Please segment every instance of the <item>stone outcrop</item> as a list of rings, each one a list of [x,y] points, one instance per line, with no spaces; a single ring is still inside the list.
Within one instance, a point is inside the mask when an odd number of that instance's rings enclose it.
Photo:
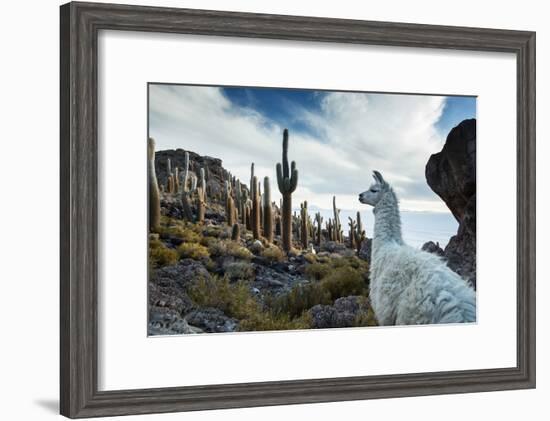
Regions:
[[[451,238],[444,251],[444,255],[449,267],[471,282],[475,287],[476,271],[476,119],[468,119],[453,128],[447,137],[445,144],[441,152],[432,155],[426,165],[425,173],[428,184],[431,188],[446,204],[458,222],[459,227],[456,235]]]

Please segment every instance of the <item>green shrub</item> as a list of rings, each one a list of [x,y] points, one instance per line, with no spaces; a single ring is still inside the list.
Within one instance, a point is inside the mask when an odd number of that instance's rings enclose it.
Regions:
[[[215,238],[214,237],[202,236],[199,242],[202,245],[210,249],[210,247],[214,244],[218,242],[219,241]]]
[[[223,227],[219,226],[207,226],[209,227],[205,227],[202,231],[203,236],[219,238],[223,230]]]
[[[221,278],[214,276],[209,279],[200,279],[190,288],[189,295],[198,305],[217,308],[221,310],[229,316],[239,319],[243,319],[257,313],[261,312],[261,305],[255,300],[250,291],[250,287],[245,282],[230,283],[228,277]]]
[[[154,268],[158,268],[164,266],[173,264],[177,262],[178,258],[178,253],[173,249],[167,247],[159,240],[149,240],[149,257],[150,267]]]
[[[232,256],[236,258],[241,259],[250,260],[253,256],[253,254],[247,248],[242,246],[238,243],[232,241],[228,241],[226,244],[226,255]]]
[[[264,249],[262,253],[261,252],[261,256],[265,258],[270,262],[279,262],[284,260],[285,256],[283,252],[279,247],[275,246],[272,245]]]
[[[306,266],[305,272],[306,276],[310,279],[320,280],[321,279],[330,273],[331,269],[330,265],[327,263],[314,263]]]
[[[211,256],[232,256],[236,258],[246,260],[250,260],[253,255],[247,248],[242,246],[238,243],[233,241],[225,240],[219,240],[221,241],[212,242],[208,247],[209,252]]]
[[[196,260],[200,260],[201,258],[205,258],[209,257],[209,253],[207,248],[198,243],[182,243],[177,249],[178,252],[181,258],[190,258]]]
[[[214,238],[208,245],[208,249],[211,256],[216,257],[221,256],[225,256],[227,253],[227,243],[224,241],[219,240]]]
[[[173,237],[178,238],[185,242],[200,242],[201,236],[193,229],[192,224],[185,226],[181,224],[174,224],[172,223],[166,226],[161,226],[159,233],[163,237]]]
[[[321,287],[320,283],[312,283],[310,284],[306,284],[298,285],[291,289],[289,292],[274,299],[272,303],[272,308],[275,314],[279,316],[285,314],[291,317],[295,317],[299,316],[312,307],[318,304],[331,304],[331,295]]]
[[[365,292],[366,286],[363,275],[358,270],[348,266],[342,266],[344,267],[339,267],[333,270],[321,280],[321,288],[325,291],[329,293],[332,300],[351,295],[359,295]]]
[[[247,261],[240,261],[238,262],[234,262],[227,265],[225,269],[225,274],[231,281],[238,280],[251,280],[255,277],[254,267]]]

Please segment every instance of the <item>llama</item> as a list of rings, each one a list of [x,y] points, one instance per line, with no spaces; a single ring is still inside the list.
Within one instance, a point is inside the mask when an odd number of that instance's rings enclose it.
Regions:
[[[366,191],[359,195],[359,202],[373,206],[375,219],[370,268],[370,301],[379,325],[399,325],[476,322],[476,296],[474,290],[457,274],[447,267],[443,260],[438,256],[407,246],[402,239],[400,216],[397,197],[393,190],[378,171],[373,171],[375,183]]]

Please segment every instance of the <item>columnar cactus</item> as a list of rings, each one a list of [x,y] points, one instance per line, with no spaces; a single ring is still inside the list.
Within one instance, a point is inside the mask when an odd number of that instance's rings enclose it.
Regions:
[[[185,153],[184,164],[182,182],[184,192],[185,191],[187,191],[188,187],[189,167],[189,153],[187,150]]]
[[[204,199],[206,202],[207,198],[207,191],[206,184],[205,171],[204,167],[201,167],[200,170],[200,185],[203,191],[204,195]]]
[[[239,215],[237,219],[242,218],[243,214],[243,208],[242,210],[243,202],[242,200],[243,196],[242,191],[241,184],[239,180],[236,181],[235,190],[236,208]]]
[[[242,188],[241,192],[242,196],[241,201],[242,214],[241,216],[242,218],[242,222],[245,227],[247,227],[247,216],[248,218],[247,211],[247,205],[249,201],[249,197],[248,190]]]
[[[238,223],[235,223],[232,228],[231,239],[234,241],[239,241],[240,237],[240,227]]]
[[[309,233],[308,220],[307,201],[303,201],[305,202],[301,205],[301,232],[300,239],[301,237],[302,247],[303,249],[307,249],[309,242]]]
[[[167,158],[167,174],[169,177],[172,173],[171,162],[170,158]]]
[[[289,169],[288,156],[288,131],[286,128],[283,133],[282,158],[282,163],[278,163],[276,167],[278,187],[283,198],[282,209],[282,241],[283,249],[287,252],[289,252],[292,246],[292,194],[296,189],[298,181],[298,171],[296,168],[296,164],[293,160]]]
[[[235,223],[234,219],[235,215],[234,208],[234,201],[231,195],[230,181],[226,180],[225,185],[226,208],[226,219],[228,226],[233,226],[234,222]]]
[[[360,213],[361,212],[357,211],[357,226],[356,239],[356,243],[357,251],[359,252],[361,248],[362,241],[366,238],[366,234],[363,228]]]
[[[174,172],[174,189],[177,194],[179,191],[179,185],[180,187],[179,178],[179,174],[178,167],[175,167]]]
[[[342,238],[340,237],[341,229],[341,225],[339,216],[340,212],[340,211],[336,206],[336,199],[334,195],[333,197],[333,204],[334,222],[333,224],[335,232],[335,236],[334,241],[341,242]]]
[[[259,181],[258,184],[258,193],[259,205],[258,209],[259,211],[260,229],[260,235],[262,234],[263,230],[263,204],[262,206],[263,201],[263,197],[261,189],[261,181]]]
[[[254,176],[252,186],[253,186],[252,197],[252,206],[251,221],[253,236],[254,239],[260,239],[260,211],[261,205],[260,201],[258,187],[257,178],[258,177]]]
[[[245,206],[245,210],[246,218],[245,225],[247,230],[252,230],[252,222],[251,203],[249,198]]]
[[[317,223],[317,227],[316,234],[317,234],[316,239],[317,246],[320,246],[321,244],[321,237],[322,229],[323,217],[322,217],[320,212],[317,212],[315,215],[315,219]]]
[[[196,191],[197,191],[197,222],[202,224],[203,223],[204,223],[206,204],[205,197],[205,192],[202,187],[198,187]]]
[[[270,184],[269,177],[265,177],[264,180],[263,210],[263,235],[270,244],[273,240],[273,213],[271,199],[270,188]]]
[[[254,176],[254,163],[251,163],[251,173],[249,189],[251,197],[252,196],[252,192],[254,188],[254,180],[253,182]]]
[[[190,177],[191,183],[190,191],[193,192],[197,189],[197,185],[198,181],[196,176],[192,174],[191,175]],[[203,191],[205,191],[204,189]]]
[[[350,248],[355,248],[356,246],[356,242],[355,238],[356,232],[355,233],[356,229],[355,221],[350,217],[348,217],[349,221],[349,236]]]
[[[180,198],[182,205],[184,219],[188,221],[192,221],[194,219],[193,218],[190,201],[189,192],[185,191],[181,191],[180,196]]]
[[[149,216],[148,220],[149,224],[149,231],[154,232],[158,231],[160,227],[160,194],[155,168],[155,143],[152,138],[148,138],[148,184],[149,206]]]
[[[167,189],[168,193],[172,194],[174,191],[173,175],[169,175],[167,179]]]

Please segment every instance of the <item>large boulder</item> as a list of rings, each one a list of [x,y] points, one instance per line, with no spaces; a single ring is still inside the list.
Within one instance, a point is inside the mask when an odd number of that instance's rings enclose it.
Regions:
[[[312,307],[309,311],[311,318],[311,324],[313,328],[333,328],[352,327],[357,325],[357,320],[361,317],[367,317],[368,309],[369,308],[368,301],[365,297],[357,296],[350,296],[337,299],[333,305],[323,305],[319,304]]]
[[[425,173],[428,185],[445,203],[459,223],[457,234],[451,238],[444,251],[448,266],[470,282],[475,286],[476,268],[476,132],[476,119],[467,119],[452,129],[448,136],[441,152],[432,155],[426,165]]]
[[[421,250],[424,251],[440,256],[444,256],[444,250],[440,247],[439,242],[435,243],[432,241],[427,241],[421,248]]]

